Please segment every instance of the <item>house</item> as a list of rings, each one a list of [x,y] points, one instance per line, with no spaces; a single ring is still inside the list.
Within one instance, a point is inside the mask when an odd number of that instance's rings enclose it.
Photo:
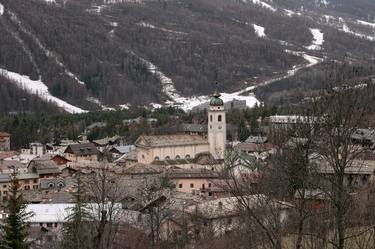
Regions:
[[[353,144],[361,144],[362,146],[366,146],[370,147],[370,146],[374,145],[375,137],[375,130],[371,129],[356,129],[351,136],[351,140]]]
[[[91,141],[97,147],[99,151],[103,152],[108,146],[117,145],[118,145],[121,138],[119,136],[115,136],[111,137],[107,137],[100,139]]]
[[[98,161],[98,160],[100,153],[99,151],[93,143],[85,143],[83,144],[72,144],[67,147],[64,152],[65,155],[68,160],[72,162],[89,161]]]
[[[50,156],[45,156],[40,158],[36,158],[30,161],[28,165],[29,172],[31,172],[39,175],[40,178],[53,178],[58,176],[62,173],[59,167],[55,162],[56,161],[52,160]]]
[[[35,190],[39,189],[39,175],[32,173],[20,173],[15,177],[17,177],[19,185],[19,189],[22,190]],[[0,199],[3,201],[7,200],[9,189],[11,182],[11,178],[9,173],[7,174],[0,174]]]
[[[356,159],[351,162],[351,164],[346,167],[344,173],[344,185],[349,188],[349,190],[355,192],[366,187],[375,182],[375,160],[366,160]],[[320,159],[313,160],[317,165],[316,173],[320,175],[325,177],[327,180],[336,173],[334,169],[326,162]]]
[[[1,160],[0,158],[0,174],[9,174],[13,172],[13,168],[14,169],[19,173],[26,173],[28,170],[26,165],[18,161],[8,160]]]
[[[243,152],[255,157],[258,160],[263,160],[267,159],[270,155],[275,153],[277,147],[274,145],[270,143],[252,143],[245,142],[237,144],[237,145],[233,148],[241,152]]]
[[[69,160],[64,157],[60,155],[55,155],[50,159],[53,160],[57,165],[62,166],[60,165],[65,165],[69,162],[70,162]]]
[[[9,151],[10,149],[10,141],[11,135],[9,133],[5,132],[0,132],[0,151]]]
[[[250,195],[235,197],[227,197],[204,201],[198,204],[189,206],[184,211],[193,219],[197,219],[202,221],[202,228],[199,232],[203,233],[207,230],[217,236],[223,235],[235,229],[242,224],[243,221],[241,215],[247,209],[244,207],[250,207],[252,212],[256,212],[259,211],[264,213],[263,216],[259,216],[258,219],[263,220],[265,226],[268,221],[268,215],[275,215],[275,218],[279,219],[280,223],[285,224],[288,218],[290,209],[292,205],[288,203],[279,201],[262,194],[253,194],[255,195]],[[268,214],[263,212],[265,210],[273,210]]]
[[[167,178],[172,182],[176,189],[176,191],[180,192],[196,194],[209,190],[213,187],[213,180],[219,178],[218,174],[213,171],[205,169],[200,169],[196,170],[192,169],[188,170],[182,169],[170,169],[165,174]],[[210,196],[213,194],[207,194]]]
[[[127,154],[132,151],[136,149],[135,145],[126,145],[124,146],[115,146],[111,149],[108,151],[111,153],[113,158],[116,159],[120,158],[122,155]]]

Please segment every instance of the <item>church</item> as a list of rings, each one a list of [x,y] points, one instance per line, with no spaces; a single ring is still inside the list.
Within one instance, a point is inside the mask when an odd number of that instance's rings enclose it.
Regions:
[[[223,160],[226,146],[226,114],[223,101],[220,97],[220,94],[216,91],[213,95],[209,103],[208,114],[208,134],[207,138],[197,135],[187,135],[183,134],[167,135],[156,135],[148,136],[144,135],[139,137],[135,143],[137,154],[137,162],[143,164],[154,164],[163,161],[168,161],[191,160],[202,154],[209,154],[214,160]]]

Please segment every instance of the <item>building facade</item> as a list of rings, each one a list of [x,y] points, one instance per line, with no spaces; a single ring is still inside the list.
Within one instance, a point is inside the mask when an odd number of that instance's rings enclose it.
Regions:
[[[224,159],[224,156],[226,144],[226,115],[224,106],[224,102],[220,98],[220,94],[217,92],[215,92],[210,102],[210,105],[208,111],[208,134],[209,150],[212,156],[216,159]]]

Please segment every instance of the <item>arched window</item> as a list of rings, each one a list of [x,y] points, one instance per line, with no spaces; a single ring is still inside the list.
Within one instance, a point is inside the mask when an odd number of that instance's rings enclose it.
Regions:
[[[175,159],[178,160],[180,159],[180,156],[178,155],[176,155]]]
[[[165,159],[166,160],[170,160],[170,156],[166,156]]]
[[[213,118],[211,114],[210,116],[210,122],[214,121],[213,120]]]
[[[154,159],[154,161],[159,161],[160,159],[157,155]]]
[[[188,153],[185,157],[185,159],[190,159],[191,157]]]
[[[220,114],[218,117],[218,122],[221,122],[222,120],[222,116]]]

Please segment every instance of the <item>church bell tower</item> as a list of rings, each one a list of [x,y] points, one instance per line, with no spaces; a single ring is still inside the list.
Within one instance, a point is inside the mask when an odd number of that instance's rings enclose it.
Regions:
[[[224,108],[224,103],[222,99],[221,100],[220,95],[216,90],[210,101],[208,111],[208,139],[210,150],[211,155],[216,159],[224,159],[224,154],[226,146],[226,114]]]

